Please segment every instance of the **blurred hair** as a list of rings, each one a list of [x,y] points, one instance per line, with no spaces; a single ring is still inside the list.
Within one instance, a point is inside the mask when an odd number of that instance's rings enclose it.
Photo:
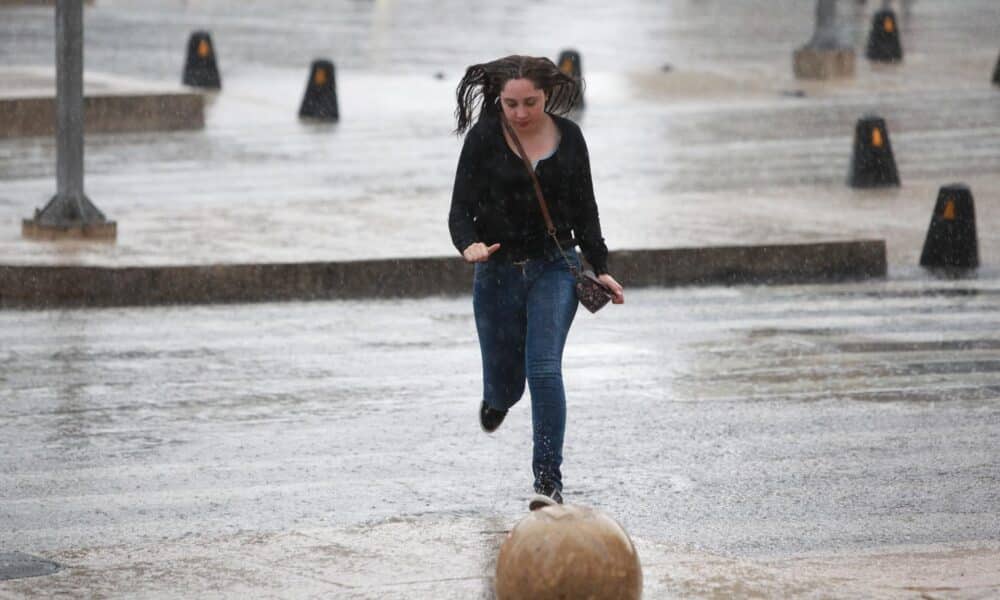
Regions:
[[[583,92],[583,81],[563,73],[549,58],[512,55],[489,62],[469,66],[456,91],[457,103],[455,114],[457,120],[456,135],[465,132],[472,124],[476,113],[499,114],[499,94],[509,80],[523,78],[532,81],[536,88],[543,90],[547,96],[544,111],[561,115],[569,113]]]

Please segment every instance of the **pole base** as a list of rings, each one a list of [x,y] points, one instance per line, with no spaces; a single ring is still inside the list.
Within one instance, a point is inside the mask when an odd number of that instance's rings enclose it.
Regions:
[[[795,77],[801,79],[826,79],[855,76],[855,54],[853,48],[835,49],[820,49],[804,47],[794,51],[793,64]]]
[[[23,219],[22,224],[22,238],[39,241],[78,240],[115,243],[117,236],[117,228],[115,221],[109,221],[94,223],[84,223],[80,222],[60,226],[39,223],[32,219]]]

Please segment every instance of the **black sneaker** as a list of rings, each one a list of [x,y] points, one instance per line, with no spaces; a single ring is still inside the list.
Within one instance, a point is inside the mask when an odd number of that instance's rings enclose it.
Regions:
[[[554,487],[538,488],[536,487],[534,495],[529,502],[529,510],[533,511],[548,506],[563,504],[563,499],[560,491]]]
[[[480,425],[484,432],[491,433],[495,431],[502,423],[508,411],[502,411],[488,407],[484,401],[482,401],[479,414]]]

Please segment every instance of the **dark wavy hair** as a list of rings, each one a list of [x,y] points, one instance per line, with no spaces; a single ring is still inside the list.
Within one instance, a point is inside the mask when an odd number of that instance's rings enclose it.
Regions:
[[[532,81],[537,88],[543,90],[546,95],[545,112],[564,115],[571,111],[583,91],[583,81],[563,73],[549,58],[512,55],[486,63],[469,66],[456,91],[457,103],[455,114],[457,120],[456,135],[465,132],[472,124],[476,113],[496,114],[500,112],[499,102],[500,92],[509,80],[523,78]]]

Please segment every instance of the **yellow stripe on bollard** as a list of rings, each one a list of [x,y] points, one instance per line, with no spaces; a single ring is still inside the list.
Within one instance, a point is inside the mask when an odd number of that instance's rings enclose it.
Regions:
[[[884,143],[883,137],[880,129],[876,127],[872,131],[872,145],[877,148],[881,148]]]
[[[895,29],[894,20],[890,17],[885,17],[883,24],[884,31],[888,33],[892,33]]]
[[[955,207],[954,200],[949,198],[947,202],[943,211],[942,218],[949,221],[955,221]]]
[[[211,52],[209,44],[206,40],[201,40],[198,46],[197,53],[200,58],[207,58]]]
[[[314,76],[314,84],[316,87],[320,87],[326,84],[328,80],[328,76],[327,72],[323,69],[317,69]]]
[[[571,59],[567,58],[561,62],[560,69],[564,74],[571,75],[573,74],[573,63]]]

